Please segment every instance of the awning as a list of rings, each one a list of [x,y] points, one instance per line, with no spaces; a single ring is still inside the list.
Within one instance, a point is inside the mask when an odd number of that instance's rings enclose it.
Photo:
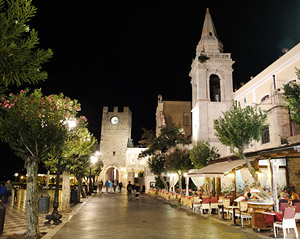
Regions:
[[[246,164],[245,160],[241,159],[238,160],[228,161],[216,163],[212,164],[200,169],[193,169],[189,171],[188,176],[189,177],[223,177],[231,171],[235,169],[244,167],[245,163]],[[251,158],[247,160],[251,161],[250,162],[255,160],[255,158]]]

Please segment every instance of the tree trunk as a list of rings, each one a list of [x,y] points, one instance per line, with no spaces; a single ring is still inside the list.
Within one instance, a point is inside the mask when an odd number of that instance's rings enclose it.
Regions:
[[[65,212],[71,212],[70,201],[70,171],[66,170],[63,173],[62,191],[62,211]]]
[[[179,193],[183,194],[182,193],[182,174],[178,173],[179,179],[178,184],[179,182]]]
[[[162,174],[159,175],[159,176],[161,180],[165,187],[166,191],[168,191],[168,186]]]
[[[47,174],[46,183],[46,187],[49,187],[50,171],[48,169]]]
[[[239,152],[242,157],[246,162],[250,173],[254,180],[255,184],[255,188],[260,188],[260,183],[258,179],[258,176],[255,171],[250,162],[246,157],[242,151],[239,151]]]
[[[80,193],[84,199],[86,196],[83,190],[82,185],[82,177],[80,176],[78,176],[78,185],[77,198],[78,202],[77,200],[78,204],[80,201]]]
[[[27,229],[26,238],[30,239],[34,239],[42,237],[41,236],[39,228],[38,217],[38,191],[37,184],[38,162],[38,158],[34,157],[29,157],[31,158],[26,159],[27,180],[26,199],[26,207],[27,225]]]

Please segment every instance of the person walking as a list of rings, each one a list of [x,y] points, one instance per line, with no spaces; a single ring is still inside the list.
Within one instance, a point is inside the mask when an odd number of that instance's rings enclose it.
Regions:
[[[98,184],[98,190],[100,194],[102,194],[103,182],[101,179],[100,182]]]
[[[116,189],[118,185],[118,181],[116,180],[114,180],[113,187],[113,191],[116,192]]]
[[[7,202],[9,197],[10,196],[12,195],[13,187],[12,183],[11,185],[11,180],[8,180],[5,185],[6,191],[4,195],[4,199],[3,202]]]
[[[109,180],[109,192],[112,192],[113,184],[113,182]]]
[[[128,201],[132,201],[132,196],[133,184],[132,186],[131,181],[129,181],[127,187],[127,191]]]
[[[6,189],[3,182],[2,184],[1,182],[0,187],[0,202],[4,201],[4,196],[6,192]]]
[[[120,181],[119,186],[120,194],[123,186],[123,185],[122,181]]]
[[[105,183],[106,191],[106,193],[108,193],[109,185],[110,185],[108,179]]]

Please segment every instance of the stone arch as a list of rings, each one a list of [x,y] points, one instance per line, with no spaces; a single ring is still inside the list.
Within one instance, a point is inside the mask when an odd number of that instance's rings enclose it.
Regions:
[[[104,173],[104,181],[105,183],[107,179],[108,180],[112,181],[116,180],[120,181],[120,171],[118,167],[114,166],[110,166],[108,167],[107,167]]]
[[[211,74],[209,78],[209,93],[210,101],[213,102],[220,102],[221,100],[221,80],[218,75],[214,74]]]

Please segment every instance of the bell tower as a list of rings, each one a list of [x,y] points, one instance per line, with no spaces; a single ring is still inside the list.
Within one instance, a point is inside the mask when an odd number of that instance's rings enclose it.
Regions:
[[[232,74],[233,70],[232,66],[234,62],[231,58],[231,53],[223,53],[223,45],[219,39],[208,8],[207,8],[202,31],[201,38],[196,48],[196,56],[192,63],[190,73],[192,89],[192,121],[193,123],[192,136],[194,143],[203,140],[208,141],[213,146],[218,147],[220,155],[223,155],[224,147],[217,139],[214,135],[213,120],[218,118],[222,112],[226,111],[231,107],[233,96],[233,91]]]

